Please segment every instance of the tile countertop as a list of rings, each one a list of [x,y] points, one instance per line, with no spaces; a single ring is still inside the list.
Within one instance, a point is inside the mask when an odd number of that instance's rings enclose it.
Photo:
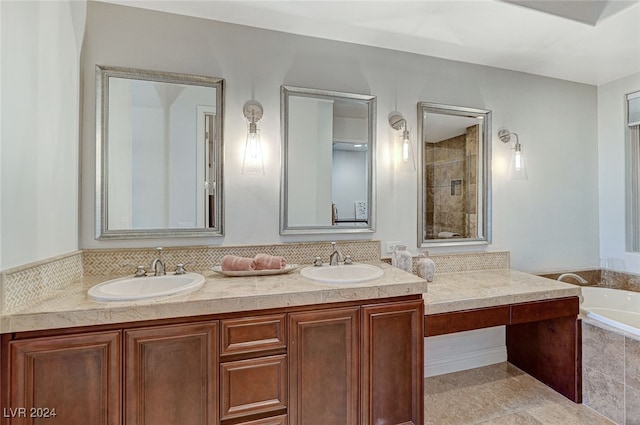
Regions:
[[[287,307],[359,300],[369,300],[425,293],[428,285],[423,279],[380,262],[374,264],[382,268],[384,273],[381,278],[365,282],[341,285],[324,284],[300,277],[300,268],[283,275],[240,277],[226,277],[212,271],[202,273],[206,279],[203,287],[187,294],[131,302],[96,302],[87,297],[87,290],[94,285],[118,276],[87,276],[62,289],[56,290],[25,305],[0,315],[0,333],[4,333],[130,322]]]
[[[424,294],[426,315],[487,307],[565,297],[578,296],[582,293],[579,286],[509,269],[490,270],[436,274],[434,281],[428,284],[428,293]]]
[[[87,291],[90,287],[113,277],[99,276],[85,277],[63,289],[57,290],[18,309],[0,315],[0,333],[75,327],[93,325],[134,322],[138,321],[287,307],[359,300],[369,300],[422,293],[425,300],[425,314],[430,314],[581,295],[580,287],[513,270],[503,269],[436,274],[435,280],[427,285],[424,280],[383,263],[375,263],[385,271],[380,279],[340,286],[320,283],[301,277],[298,270],[286,274],[273,276],[228,278],[213,272],[202,273],[206,278],[204,287],[187,294],[133,302],[95,302],[88,298]]]

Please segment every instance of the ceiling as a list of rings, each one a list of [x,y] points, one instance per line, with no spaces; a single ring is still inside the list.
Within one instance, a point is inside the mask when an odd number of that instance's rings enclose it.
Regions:
[[[348,0],[325,1],[293,0],[224,1],[208,0],[105,0],[108,2],[316,37],[390,49],[513,70],[594,85],[599,85],[640,72],[640,0],[412,0],[408,1]]]

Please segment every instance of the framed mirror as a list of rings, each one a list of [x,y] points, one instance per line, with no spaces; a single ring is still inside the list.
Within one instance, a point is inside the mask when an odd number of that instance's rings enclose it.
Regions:
[[[222,136],[224,80],[219,78],[116,67],[96,66],[96,235],[97,239],[112,238],[189,237],[194,236],[223,236],[222,160],[223,154]]]
[[[376,96],[283,86],[281,92],[282,156],[280,234],[309,233],[346,233],[373,232],[375,220],[375,134]]]
[[[447,105],[424,102],[418,102],[419,141],[418,232],[418,245],[422,247],[453,245],[488,244],[491,240],[491,111],[482,109]]]

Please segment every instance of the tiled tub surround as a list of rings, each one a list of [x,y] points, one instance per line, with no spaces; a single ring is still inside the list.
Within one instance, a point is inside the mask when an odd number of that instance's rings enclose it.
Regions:
[[[583,403],[618,424],[640,424],[640,342],[636,336],[581,314],[582,321],[583,357]],[[573,272],[589,281],[585,285],[640,292],[640,276],[629,273],[603,269],[583,270]],[[556,280],[560,273],[544,274],[544,276]],[[573,278],[566,281],[579,285]]]
[[[583,403],[597,411],[618,424],[640,424],[640,341],[622,333],[616,329],[587,318],[583,318]]]
[[[640,275],[619,271],[604,269],[592,269],[588,270],[571,271],[587,280],[586,286],[600,286],[609,288],[626,290],[636,292],[640,292]],[[555,279],[563,273],[545,273],[540,275],[551,279]],[[575,279],[567,278],[566,282],[580,285]]]

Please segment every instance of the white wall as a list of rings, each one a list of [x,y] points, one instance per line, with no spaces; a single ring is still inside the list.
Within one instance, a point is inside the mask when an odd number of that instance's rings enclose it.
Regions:
[[[1,101],[2,121],[0,141],[0,222],[1,236],[0,247],[0,270],[76,250],[78,246],[78,175],[79,90],[80,84],[79,59],[86,15],[85,1],[29,2],[4,2],[0,3],[1,16]]]
[[[640,74],[636,74],[598,87],[598,133],[599,189],[600,197],[599,209],[600,213],[600,258],[605,260],[610,258],[612,267],[635,273],[640,273],[640,253],[629,253],[625,252],[625,150],[625,142],[628,137],[628,128],[626,124],[625,94],[640,90]]]
[[[401,241],[417,252],[417,175],[394,173],[390,152],[397,133],[386,123],[389,111],[402,111],[412,129],[416,130],[416,103],[426,101],[491,109],[493,113],[493,250],[511,250],[512,267],[526,271],[547,271],[598,266],[597,126],[596,87],[492,68],[387,50],[305,37],[100,3],[89,3],[86,45],[82,57],[84,72],[80,246],[86,248],[169,245],[275,243],[283,241],[340,239],[335,236],[282,236],[278,235],[280,159],[280,85],[288,85],[377,95],[377,231],[370,237],[384,241]],[[94,162],[95,64],[114,65],[225,77],[225,239],[110,241],[94,241]],[[247,132],[241,106],[252,97],[262,103],[265,113],[260,123],[265,156],[265,176],[241,176],[242,150]],[[507,183],[507,161],[511,150],[494,136],[502,126],[519,134],[529,164],[529,182]]]

